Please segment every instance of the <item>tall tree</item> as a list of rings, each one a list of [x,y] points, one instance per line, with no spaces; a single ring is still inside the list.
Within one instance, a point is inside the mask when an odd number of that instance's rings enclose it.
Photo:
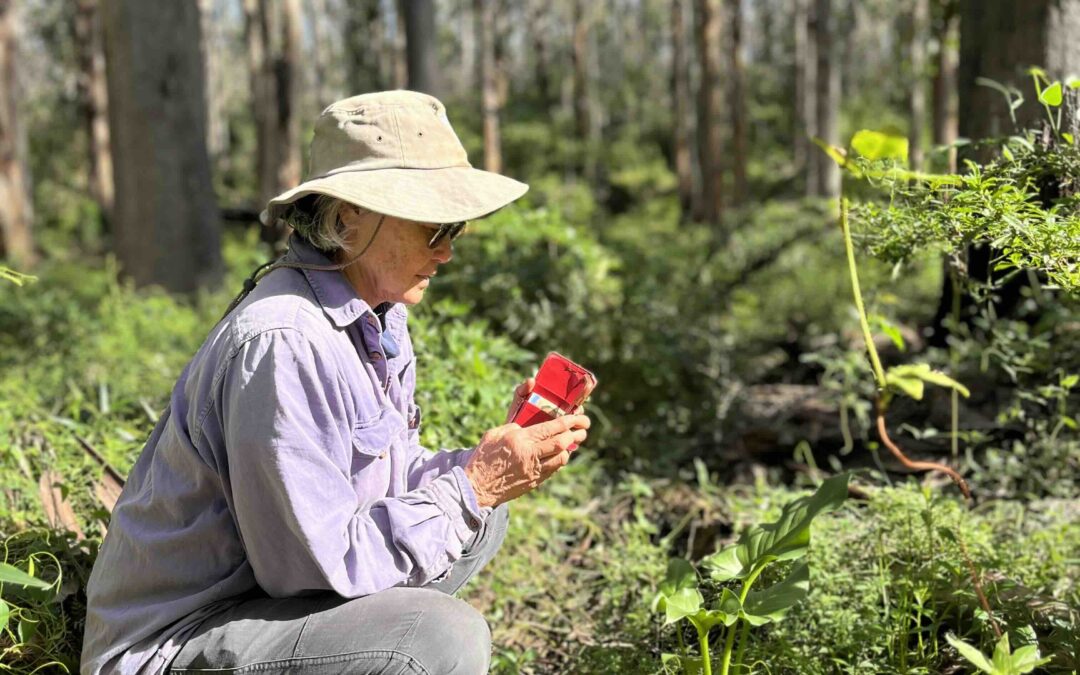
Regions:
[[[435,24],[435,13],[434,0],[404,0],[404,18],[406,37],[406,47],[408,70],[408,89],[437,95],[436,57],[437,35]]]
[[[481,100],[485,169],[496,173],[501,172],[502,161],[499,120],[500,106],[500,97],[498,89],[498,76],[495,51],[496,33],[495,0],[474,0],[474,7],[477,26],[477,41],[479,77],[481,85]]]
[[[933,80],[933,143],[938,146],[950,146],[956,141],[958,132],[957,101],[956,89],[959,30],[958,6],[956,0],[943,0],[937,4],[939,11],[934,26],[937,47]],[[957,168],[956,149],[951,147],[947,152],[947,170],[954,173]]]
[[[36,259],[31,228],[33,217],[29,189],[29,179],[25,161],[26,139],[18,108],[20,86],[17,65],[19,64],[15,0],[0,0],[0,257],[8,257],[19,267],[30,267]]]
[[[258,204],[260,208],[272,197],[300,182],[302,167],[299,117],[301,48],[300,31],[302,18],[299,0],[244,0],[245,26],[252,97],[251,106],[256,128],[256,167],[258,178]],[[276,239],[281,232],[272,232],[271,238]]]
[[[733,188],[731,199],[732,205],[739,206],[747,196],[748,187],[746,170],[748,157],[747,120],[743,55],[743,16],[741,0],[727,0],[729,33],[728,45],[729,49],[728,76],[730,84],[729,92],[732,139],[732,162]]]
[[[109,102],[109,118],[116,190],[114,246],[123,270],[139,284],[159,284],[172,291],[188,292],[217,283],[221,276],[220,219],[212,187],[210,162],[206,146],[206,119],[204,68],[199,48],[201,40],[198,6],[193,2],[148,3],[143,0],[109,0],[102,7]]]
[[[909,165],[916,170],[921,170],[923,165],[923,131],[926,121],[926,79],[927,45],[929,36],[930,0],[913,0],[911,7],[910,25],[909,58],[911,73],[909,100]]]
[[[100,17],[97,0],[77,0],[75,8],[75,21],[74,30],[79,68],[77,81],[78,101],[88,142],[88,185],[91,196],[98,205],[103,219],[106,223],[111,223],[114,204],[113,170],[108,127],[108,97]]]
[[[829,144],[839,145],[839,109],[841,90],[841,70],[838,55],[842,44],[835,28],[836,18],[833,11],[833,0],[816,0],[814,11],[813,26],[816,42],[816,108],[817,136]],[[814,156],[817,162],[815,195],[826,197],[836,197],[840,195],[841,181],[840,170],[836,163],[819,151]]]
[[[690,145],[691,137],[690,121],[691,111],[689,68],[686,45],[684,6],[683,0],[672,0],[670,20],[673,50],[672,55],[672,106],[674,121],[674,161],[678,183],[678,191],[682,217],[687,218],[692,216],[695,204],[693,170]]]
[[[390,64],[385,63],[387,50],[386,29],[378,0],[354,0],[344,3],[344,30],[347,85],[350,95],[385,89],[388,81],[386,74],[391,70]]]
[[[819,165],[816,155],[820,152],[812,145],[810,138],[817,130],[816,37],[813,30],[813,0],[795,0],[793,16],[794,25],[795,105],[794,158],[795,168],[806,175],[806,192],[809,196],[815,193],[818,182],[817,171]]]
[[[722,224],[723,204],[723,170],[722,145],[723,123],[723,93],[720,78],[720,47],[721,23],[715,0],[695,0],[695,31],[700,74],[698,94],[698,112],[697,129],[702,181],[703,219],[718,226]]]

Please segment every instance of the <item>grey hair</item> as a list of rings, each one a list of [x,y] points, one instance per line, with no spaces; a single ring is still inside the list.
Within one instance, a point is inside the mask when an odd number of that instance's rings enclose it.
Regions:
[[[347,250],[346,227],[341,217],[343,211],[355,207],[347,202],[331,196],[320,194],[312,194],[301,198],[288,205],[281,217],[294,229],[296,233],[317,249],[325,253],[334,254]]]

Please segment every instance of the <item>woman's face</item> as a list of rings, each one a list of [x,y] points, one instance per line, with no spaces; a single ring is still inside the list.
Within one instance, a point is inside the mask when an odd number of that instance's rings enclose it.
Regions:
[[[433,250],[427,245],[438,229],[438,225],[415,222],[385,215],[381,228],[360,260],[343,271],[359,295],[373,308],[384,302],[412,305],[421,301],[432,277],[437,273],[439,266],[452,260],[452,245],[446,236]],[[343,261],[355,255],[367,245],[381,216],[370,212],[360,212],[347,207],[340,216],[348,228],[349,253],[344,254]]]

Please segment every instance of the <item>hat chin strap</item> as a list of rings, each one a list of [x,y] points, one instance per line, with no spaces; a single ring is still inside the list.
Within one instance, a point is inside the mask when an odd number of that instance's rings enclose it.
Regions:
[[[286,268],[303,269],[317,271],[335,271],[344,269],[356,263],[367,251],[373,243],[383,224],[385,218],[385,214],[381,214],[371,236],[360,252],[344,263],[324,265],[286,261],[284,256],[259,266],[252,273],[243,283],[242,291],[233,300],[217,323],[223,321],[250,293],[261,279],[274,270],[280,268]],[[292,237],[295,233],[290,235],[290,244]]]

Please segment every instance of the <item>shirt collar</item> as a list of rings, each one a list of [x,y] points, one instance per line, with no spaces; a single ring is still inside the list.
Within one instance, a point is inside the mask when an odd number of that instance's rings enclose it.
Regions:
[[[366,314],[375,315],[368,303],[358,296],[355,290],[340,270],[327,271],[301,268],[317,300],[325,314],[336,327],[344,328]],[[294,235],[289,240],[289,250],[286,260],[307,265],[330,265],[335,264],[327,256],[302,238]],[[388,316],[395,314],[396,306],[387,311]]]

